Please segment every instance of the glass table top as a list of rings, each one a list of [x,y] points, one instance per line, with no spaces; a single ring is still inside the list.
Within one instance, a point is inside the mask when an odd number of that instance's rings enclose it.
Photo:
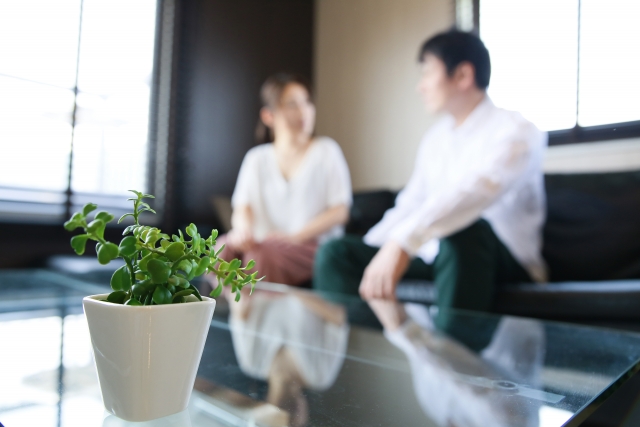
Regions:
[[[446,331],[438,330],[432,321],[437,307],[381,301],[364,302],[358,298],[316,293],[265,283],[252,296],[235,303],[219,297],[188,409],[180,414],[145,423],[128,423],[104,411],[87,326],[80,303],[84,295],[108,292],[107,286],[45,270],[0,271],[0,422],[4,427],[199,426],[456,426],[555,427],[580,425],[589,414],[640,368],[640,338],[638,334],[529,319],[458,311],[448,312],[452,327]]]

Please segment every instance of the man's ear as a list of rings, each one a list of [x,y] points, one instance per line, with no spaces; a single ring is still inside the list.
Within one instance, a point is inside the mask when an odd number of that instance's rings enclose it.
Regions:
[[[475,80],[475,67],[469,62],[461,62],[456,68],[454,74],[454,78],[459,89],[464,91],[468,90],[476,85]]]
[[[270,109],[266,107],[262,107],[260,111],[260,118],[263,123],[269,128],[273,128],[273,123],[274,121],[273,114]]]

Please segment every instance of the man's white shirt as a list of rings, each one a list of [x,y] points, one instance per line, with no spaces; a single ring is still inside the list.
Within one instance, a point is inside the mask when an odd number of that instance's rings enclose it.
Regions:
[[[439,240],[465,228],[481,218],[487,220],[497,236],[536,281],[546,281],[546,268],[541,255],[542,231],[546,210],[542,168],[543,155],[547,144],[547,136],[519,114],[496,107],[486,96],[461,125],[456,127],[453,117],[447,116],[441,119],[428,130],[420,144],[413,173],[407,185],[398,195],[395,207],[387,211],[382,220],[365,235],[364,242],[372,246],[381,246],[389,240],[397,242],[412,256],[418,256],[430,265],[439,252]]]

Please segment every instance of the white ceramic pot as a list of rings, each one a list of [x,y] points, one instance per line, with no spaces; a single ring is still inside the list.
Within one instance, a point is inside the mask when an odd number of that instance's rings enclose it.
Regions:
[[[104,302],[108,294],[84,297],[83,304],[88,323],[105,408],[116,416],[129,421],[146,421],[178,413],[187,407],[215,307],[215,300],[204,296],[201,302],[192,296],[189,303],[152,306],[128,306]]]

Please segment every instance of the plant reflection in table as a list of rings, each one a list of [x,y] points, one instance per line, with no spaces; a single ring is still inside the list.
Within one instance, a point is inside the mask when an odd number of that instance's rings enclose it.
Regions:
[[[240,367],[248,376],[268,382],[267,401],[291,414],[288,426],[298,427],[306,425],[309,418],[308,402],[304,394],[305,388],[317,391],[327,390],[335,381],[344,360],[349,334],[346,311],[343,307],[329,303],[314,295],[304,292],[289,291],[285,293],[262,290],[254,293],[251,298],[243,298],[237,303],[229,304],[231,312],[229,322],[234,348]],[[231,294],[225,290],[227,298],[232,299]]]
[[[545,337],[542,324],[535,320],[504,317],[494,326],[492,340],[483,350],[476,354],[460,343],[436,331],[431,321],[427,307],[415,304],[403,304],[388,300],[369,300],[369,304],[385,329],[385,336],[393,344],[405,353],[411,366],[414,388],[419,402],[424,412],[440,426],[473,427],[493,426],[498,427],[539,427],[538,411],[542,401],[535,398],[519,396],[514,394],[539,394],[543,399],[545,394],[533,389],[540,387],[542,365],[545,353]],[[493,319],[487,319],[489,326]]]

